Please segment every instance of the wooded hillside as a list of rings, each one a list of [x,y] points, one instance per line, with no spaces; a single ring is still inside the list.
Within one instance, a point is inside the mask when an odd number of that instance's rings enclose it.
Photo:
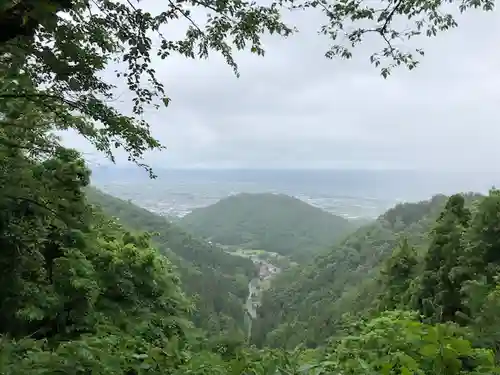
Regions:
[[[244,193],[228,197],[210,206],[194,210],[179,221],[179,225],[194,234],[224,245],[242,246],[246,248],[261,249],[295,257],[300,259],[309,258],[312,254],[332,245],[351,230],[351,225],[346,219],[331,214],[298,199],[281,194],[264,193],[260,194],[248,194]]]
[[[169,258],[171,262],[177,266],[182,284],[185,292],[196,301],[193,319],[196,325],[213,334],[227,332],[243,334],[244,328],[244,316],[243,305],[248,293],[247,284],[256,272],[254,265],[249,259],[230,255],[217,247],[186,233],[176,225],[169,222],[163,217],[150,212],[129,202],[116,198],[94,189],[88,189],[87,194],[88,201],[98,206],[105,214],[117,218],[120,223],[126,227],[138,231],[145,231],[153,233],[152,240],[159,250]]]
[[[254,325],[253,339],[255,343],[281,347],[294,347],[302,342],[312,346],[320,345],[343,329],[343,313],[357,316],[369,313],[373,307],[380,291],[377,277],[382,266],[402,240],[406,239],[410,246],[414,246],[418,254],[425,253],[430,240],[429,234],[446,202],[447,196],[439,195],[427,201],[400,204],[380,216],[374,223],[361,227],[338,244],[325,251],[304,267],[300,267],[286,271],[274,280],[272,288],[264,294],[263,304],[259,312],[259,319]],[[479,195],[469,194],[465,196],[468,205],[477,200]]]

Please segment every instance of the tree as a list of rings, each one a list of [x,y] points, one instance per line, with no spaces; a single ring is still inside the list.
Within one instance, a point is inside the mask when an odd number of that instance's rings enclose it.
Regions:
[[[130,233],[114,222],[93,211],[86,201],[83,188],[89,183],[89,172],[76,151],[58,148],[53,157],[40,160],[30,156],[23,150],[0,145],[0,280],[3,286],[0,293],[0,372],[12,374],[59,373],[93,373],[98,374],[139,373],[139,369],[150,369],[150,373],[162,373],[178,366],[183,360],[183,350],[192,331],[191,323],[186,320],[192,307],[180,290],[178,277],[173,271],[170,262],[149,245],[149,236]]]
[[[52,114],[57,120],[53,128],[60,129],[73,128],[113,159],[113,148],[124,148],[129,154],[129,159],[137,162],[146,150],[162,147],[151,135],[147,122],[140,119],[146,105],[168,105],[169,100],[165,95],[163,85],[155,78],[155,71],[151,67],[153,48],[157,48],[157,54],[163,59],[176,52],[189,58],[207,57],[209,50],[219,51],[236,71],[238,67],[232,57],[229,38],[238,50],[249,46],[253,52],[263,54],[259,35],[266,31],[287,35],[292,31],[279,21],[279,13],[275,7],[263,7],[247,2],[193,4],[216,13],[209,18],[203,31],[193,22],[182,40],[166,40],[161,31],[161,26],[180,18],[192,20],[186,3],[170,1],[159,14],[153,15],[136,7],[132,1],[125,2],[108,0],[45,0],[41,1],[23,0],[15,2],[3,0],[0,13],[0,30],[7,30],[0,41],[2,87],[0,98],[19,112],[28,105],[39,111]],[[128,87],[134,94],[132,114],[120,114],[112,105],[114,86],[98,75],[108,64],[114,63],[127,65],[123,71],[119,65],[116,75],[124,78]],[[158,37],[160,44],[155,47],[152,32]],[[19,81],[18,76],[23,76],[23,82]]]
[[[497,372],[491,350],[474,348],[466,336],[466,332],[451,324],[428,325],[420,322],[414,314],[403,311],[386,311],[382,315],[364,323],[357,334],[348,336],[335,343],[326,362],[318,363],[315,367],[323,369],[324,373],[361,374],[436,374],[445,375],[473,373],[478,374],[486,374]]]
[[[151,65],[153,53],[164,59],[175,53],[190,58],[207,58],[211,50],[220,53],[238,75],[238,67],[232,53],[233,49],[247,49],[256,54],[264,55],[260,37],[267,32],[287,36],[293,33],[296,29],[283,23],[281,17],[283,11],[314,9],[321,11],[325,17],[324,23],[319,26],[319,33],[331,39],[332,45],[326,53],[327,58],[337,57],[350,58],[352,54],[351,48],[357,45],[369,34],[378,34],[386,44],[384,48],[371,56],[371,62],[382,69],[382,75],[386,77],[393,66],[404,65],[412,69],[419,63],[413,53],[394,47],[394,41],[407,40],[418,35],[432,36],[457,25],[444,3],[432,1],[386,0],[375,5],[357,1],[279,0],[263,6],[251,1],[231,0],[225,1],[199,0],[165,1],[160,11],[154,14],[141,9],[139,0],[1,0],[0,5],[0,71],[2,83],[0,98],[22,114],[22,108],[29,105],[58,119],[52,127],[59,129],[72,128],[76,130],[112,159],[114,148],[123,148],[129,153],[129,159],[139,163],[145,151],[162,147],[151,134],[147,123],[140,118],[146,106],[152,105],[157,108],[170,102]],[[117,76],[122,78],[134,95],[132,112],[128,114],[119,113],[111,103],[116,86],[100,76],[101,71],[111,63],[117,63]],[[168,39],[162,32],[162,27],[182,18],[189,24],[183,39]],[[493,9],[493,0],[466,0],[457,5],[461,11],[471,8]],[[411,20],[413,27],[402,30],[393,25],[398,23],[398,19]],[[26,81],[31,81],[29,85],[20,82],[19,75]]]
[[[431,243],[424,259],[424,271],[421,277],[421,283],[418,295],[418,306],[422,314],[437,322],[453,321],[457,319],[457,313],[464,313],[461,290],[463,284],[468,278],[468,271],[463,269],[464,247],[463,238],[465,230],[468,228],[472,213],[465,206],[465,201],[462,195],[457,194],[449,198],[443,211],[439,217],[431,234]]]
[[[484,276],[488,284],[493,284],[500,270],[500,191],[492,189],[487,197],[480,202],[477,208],[477,212],[472,222],[468,237],[469,245],[467,249],[468,260],[473,274],[473,278]]]
[[[381,300],[381,304],[384,308],[389,310],[400,307],[401,302],[408,302],[408,290],[415,275],[415,269],[418,263],[417,255],[414,248],[409,245],[407,238],[403,238],[399,246],[394,252],[392,256],[387,260],[384,267],[381,272],[382,278],[382,282],[384,286]]]
[[[75,151],[62,149],[58,152],[57,157],[39,162],[28,159],[17,150],[17,154],[10,157],[2,155],[0,206],[0,243],[2,250],[0,257],[0,280],[5,287],[0,292],[1,321],[0,334],[8,334],[14,337],[30,336],[35,338],[70,337],[77,332],[95,332],[96,326],[108,325],[112,315],[114,324],[133,330],[138,329],[138,323],[130,318],[139,319],[142,314],[162,313],[171,316],[181,316],[188,313],[188,305],[178,290],[178,281],[169,269],[169,265],[152,250],[146,237],[139,237],[126,232],[117,225],[92,212],[86,201],[82,189],[89,181],[89,172]],[[170,327],[176,326],[171,320]]]

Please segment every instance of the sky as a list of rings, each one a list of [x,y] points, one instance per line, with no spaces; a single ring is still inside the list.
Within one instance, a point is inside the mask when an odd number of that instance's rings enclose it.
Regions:
[[[236,53],[241,75],[238,79],[220,57],[214,55],[207,60],[195,61],[176,56],[153,63],[172,101],[168,108],[147,111],[145,117],[151,125],[153,133],[168,149],[148,154],[144,160],[154,167],[179,168],[315,168],[471,170],[479,168],[497,170],[497,151],[500,138],[500,125],[497,120],[500,96],[500,54],[497,37],[500,33],[500,16],[498,12],[485,13],[473,11],[457,18],[460,27],[431,39],[421,38],[416,42],[426,53],[417,69],[409,71],[403,68],[396,70],[386,81],[369,61],[369,55],[380,47],[378,41],[370,39],[356,49],[353,60],[327,60],[324,56],[329,41],[316,34],[321,20],[315,15],[303,12],[291,18],[291,22],[299,27],[300,33],[287,39],[276,37],[264,39],[265,57],[258,57],[249,53]],[[68,145],[79,148],[93,161],[100,159],[89,145],[73,134],[68,134],[63,137]],[[116,106],[125,110],[128,93],[124,93]],[[186,25],[181,22],[171,30],[174,34],[182,31]],[[118,153],[117,164],[126,164],[126,157]],[[155,6],[150,0],[145,7]],[[116,79],[108,72],[110,80]]]

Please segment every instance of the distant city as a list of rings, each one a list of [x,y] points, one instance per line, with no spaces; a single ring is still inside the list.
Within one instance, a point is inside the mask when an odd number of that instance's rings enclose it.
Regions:
[[[459,175],[425,174],[401,171],[348,171],[232,170],[155,170],[158,178],[151,181],[145,172],[138,168],[123,169],[115,166],[94,168],[92,181],[95,186],[108,193],[123,199],[129,200],[153,212],[173,218],[183,216],[197,208],[210,205],[230,195],[240,193],[274,192],[294,196],[310,204],[346,218],[375,218],[398,202],[424,200],[438,193],[453,193],[459,191],[486,191],[495,184],[491,181]]]

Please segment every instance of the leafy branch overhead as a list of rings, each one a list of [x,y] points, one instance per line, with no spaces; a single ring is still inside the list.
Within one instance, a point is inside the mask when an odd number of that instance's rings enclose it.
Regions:
[[[413,52],[398,48],[397,44],[422,34],[430,36],[457,25],[450,12],[454,10],[448,3],[453,3],[461,11],[471,8],[493,9],[493,0],[464,0],[458,3],[428,0],[390,0],[375,3],[357,0],[328,1],[324,0],[281,0],[265,5],[243,0],[188,0],[156,2],[157,12],[153,14],[142,9],[142,2],[135,0],[0,0],[0,38],[2,82],[0,98],[24,106],[26,102],[42,111],[56,115],[59,129],[73,128],[89,140],[101,151],[113,159],[112,150],[122,147],[129,155],[129,159],[138,163],[146,151],[163,147],[151,134],[148,123],[142,119],[145,109],[151,106],[157,108],[170,102],[152,64],[154,54],[164,59],[173,54],[179,54],[188,58],[207,58],[210,51],[220,53],[238,76],[238,67],[231,52],[246,49],[261,56],[265,53],[260,39],[265,32],[286,37],[296,31],[294,26],[284,24],[281,17],[285,11],[313,9],[321,11],[325,17],[323,24],[318,26],[319,33],[331,39],[331,46],[326,53],[326,57],[351,58],[353,48],[360,43],[367,34],[378,34],[385,42],[385,47],[371,56],[371,62],[381,69],[382,76],[386,77],[394,66],[404,65],[411,69],[419,63]],[[114,109],[114,83],[101,77],[102,70],[111,63],[123,68],[116,72],[134,94],[132,111],[127,116]],[[163,33],[164,27],[183,19],[187,24],[184,36],[179,39],[171,39]],[[396,27],[402,20],[413,27],[402,29]],[[30,85],[18,83],[21,75]],[[195,14],[204,14],[202,22]]]

